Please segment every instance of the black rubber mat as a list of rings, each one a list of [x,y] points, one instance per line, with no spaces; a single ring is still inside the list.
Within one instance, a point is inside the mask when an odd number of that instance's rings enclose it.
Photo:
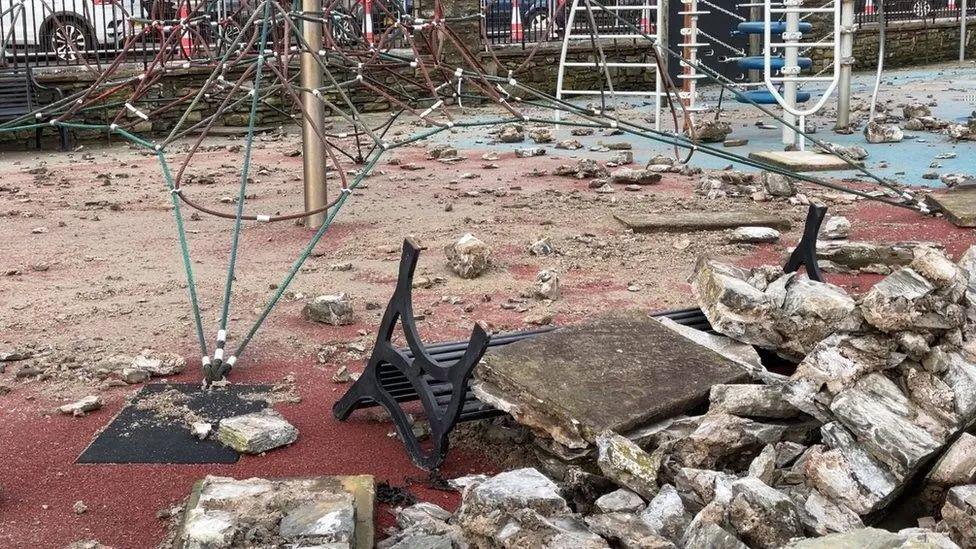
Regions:
[[[231,385],[211,391],[203,391],[199,384],[151,384],[145,386],[79,456],[77,463],[158,463],[181,464],[234,463],[240,458],[237,452],[213,440],[199,440],[192,436],[186,425],[186,417],[191,414],[216,425],[219,419],[259,411],[268,405],[260,396],[271,388],[264,385]]]

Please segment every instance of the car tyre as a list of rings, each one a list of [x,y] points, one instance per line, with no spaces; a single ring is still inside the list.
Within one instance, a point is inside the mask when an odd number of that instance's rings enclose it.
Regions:
[[[47,21],[45,34],[47,38],[46,44],[49,52],[54,53],[60,61],[76,61],[88,50],[94,48],[95,43],[93,31],[89,25],[76,17],[63,16]]]

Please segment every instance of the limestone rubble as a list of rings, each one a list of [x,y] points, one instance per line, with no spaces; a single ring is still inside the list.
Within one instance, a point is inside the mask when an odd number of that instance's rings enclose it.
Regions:
[[[626,433],[605,432],[597,437],[592,448],[570,449],[538,432],[535,444],[543,471],[527,468],[465,482],[461,509],[396,531],[391,540],[423,539],[430,547],[644,547],[677,548],[976,547],[976,437],[964,432],[976,422],[976,340],[972,328],[976,313],[976,246],[955,264],[940,249],[924,247],[912,250],[912,259],[863,294],[854,298],[837,287],[767,268],[747,270],[704,259],[692,278],[694,291],[713,328],[731,340],[753,344],[800,362],[789,377],[771,373],[706,334],[687,336],[747,366],[754,382],[713,385],[705,414],[667,418]],[[871,527],[906,493],[933,516],[919,519],[919,526],[892,532]],[[922,488],[916,493],[906,489],[915,481]],[[385,547],[421,547],[391,543]],[[400,512],[417,515],[416,508]]]

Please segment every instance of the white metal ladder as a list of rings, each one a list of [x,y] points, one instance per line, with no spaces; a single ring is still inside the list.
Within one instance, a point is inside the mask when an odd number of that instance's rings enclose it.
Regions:
[[[572,0],[566,19],[558,69],[556,92],[556,99],[561,100],[568,96],[600,96],[602,100],[608,94],[616,119],[618,111],[617,97],[655,97],[655,128],[660,130],[662,74],[656,62],[643,62],[611,61],[607,58],[600,40],[608,38],[619,39],[643,39],[646,34],[656,48],[660,43],[660,34],[664,21],[664,14],[667,8],[667,0],[645,0],[640,4],[618,5],[604,5],[598,0]],[[610,14],[640,10],[644,19],[656,22],[653,31],[643,34],[628,28],[626,32],[621,34],[601,34],[600,24],[594,15],[600,14],[606,17]],[[613,86],[611,69],[626,69],[635,68],[654,71],[655,81],[654,90],[618,90]],[[600,90],[564,88],[566,69],[574,70],[585,69],[601,71],[608,87]],[[598,49],[592,53],[599,58],[595,62],[567,61],[567,52],[572,40],[595,40]],[[589,32],[582,34],[573,34],[574,23],[579,12],[582,12]],[[618,22],[614,18],[609,27],[619,28]],[[560,120],[560,110],[555,110],[555,120]]]
[[[764,0],[764,42],[763,46],[764,64],[763,77],[767,89],[784,110],[784,120],[792,125],[797,125],[801,131],[805,131],[805,117],[821,109],[837,86],[840,74],[841,44],[841,0],[833,0],[814,6],[804,4],[804,0]],[[833,50],[833,74],[829,76],[802,76],[798,60],[801,47],[806,51],[817,48]],[[833,32],[823,41],[803,42],[803,33],[799,29],[801,19],[815,14],[832,14]],[[828,82],[827,87],[819,99],[806,108],[798,108],[796,100],[798,87],[803,83]],[[783,144],[797,145],[801,151],[805,149],[805,139],[784,125]],[[781,41],[774,42],[771,30],[775,17],[785,17],[785,30],[780,37]],[[772,63],[774,49],[781,49],[784,54],[784,63],[778,75],[774,74]],[[779,85],[784,90],[780,94]]]
[[[706,111],[709,107],[698,104],[697,81],[709,76],[698,72],[696,68],[699,62],[698,53],[699,48],[710,47],[711,43],[701,42],[698,21],[700,16],[709,15],[711,11],[703,9],[699,6],[698,0],[680,0],[683,6],[677,14],[683,18],[682,26],[680,30],[682,41],[680,45],[682,58],[679,63],[682,70],[677,76],[683,83],[679,97],[684,105],[684,109],[693,117],[695,112]]]

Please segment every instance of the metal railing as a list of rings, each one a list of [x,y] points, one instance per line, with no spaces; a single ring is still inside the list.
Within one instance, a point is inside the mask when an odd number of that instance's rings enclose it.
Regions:
[[[502,0],[482,0],[484,34],[492,45],[518,44],[523,45],[549,41],[560,42],[565,31],[566,12],[571,2],[564,0]],[[645,20],[647,13],[639,8],[646,4],[645,0],[604,0],[598,3],[608,7],[629,6],[635,9],[614,10],[619,17],[640,28],[642,23],[653,25],[653,21]],[[593,19],[601,36],[618,34],[623,35],[633,34],[633,29],[622,23],[614,16],[598,7],[595,0],[592,11]],[[589,35],[591,27],[588,17],[581,13],[574,20],[571,35]],[[512,13],[518,5],[518,14]],[[654,31],[650,28],[645,28],[650,34]]]
[[[124,54],[126,62],[147,65],[164,49],[170,59],[207,60],[221,55],[240,33],[255,33],[259,31],[260,19],[250,28],[244,28],[257,5],[257,0],[0,0],[0,68],[50,67],[79,65],[102,66]],[[329,15],[318,14],[317,20],[324,20],[329,36],[340,44],[348,45],[366,38],[365,0],[342,0],[336,4],[328,0]],[[373,34],[377,37],[393,23],[392,18],[419,7],[417,0],[368,0],[371,9]],[[270,38],[281,37],[285,31],[283,22],[272,27]],[[182,21],[188,21],[189,32],[180,34],[175,28]],[[284,8],[298,9],[290,0],[280,0]]]
[[[884,0],[884,7],[885,18],[888,23],[907,21],[959,21],[962,16],[962,0]],[[859,26],[879,22],[878,7],[878,0],[857,0],[855,7],[855,21]],[[976,17],[976,0],[969,2],[967,13],[968,18]]]

